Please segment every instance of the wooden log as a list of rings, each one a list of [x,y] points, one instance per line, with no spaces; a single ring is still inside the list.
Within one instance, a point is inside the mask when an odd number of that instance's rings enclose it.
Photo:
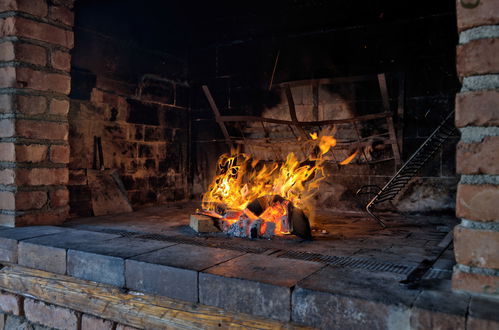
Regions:
[[[219,308],[205,305],[189,303],[164,297],[149,295],[137,292],[124,293],[118,288],[103,284],[82,280],[67,276],[27,268],[10,264],[0,270],[0,288],[6,291],[103,318],[142,329],[188,328],[193,329],[220,328],[281,329],[302,329],[305,328],[291,323],[285,323],[240,313],[229,312]]]
[[[191,214],[190,217],[190,227],[194,230],[199,233],[203,233],[220,232],[220,229],[217,222],[218,220],[208,216],[196,214]]]

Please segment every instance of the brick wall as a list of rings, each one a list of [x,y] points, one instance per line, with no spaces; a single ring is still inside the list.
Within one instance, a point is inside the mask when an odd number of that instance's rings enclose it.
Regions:
[[[70,52],[73,47],[73,23],[72,0],[0,0],[0,7],[0,225],[19,226],[61,223],[68,215],[68,193],[66,186],[68,179],[67,165],[69,158],[67,113],[69,106],[68,95],[70,91]]]
[[[19,329],[46,329],[45,327],[52,329],[83,330],[137,330],[137,328],[132,327],[97,317],[66,308],[46,303],[41,301],[2,291],[0,291],[0,330]]]
[[[454,235],[455,256],[458,263],[454,270],[453,279],[453,288],[485,294],[499,295],[499,160],[498,156],[499,146],[499,56],[499,0],[485,0],[477,1],[457,0],[458,25],[460,40],[457,50],[457,67],[462,83],[462,90],[456,97],[456,126],[460,128],[462,136],[457,148],[457,170],[462,176],[458,187],[456,213],[462,220],[461,224],[455,228]]]

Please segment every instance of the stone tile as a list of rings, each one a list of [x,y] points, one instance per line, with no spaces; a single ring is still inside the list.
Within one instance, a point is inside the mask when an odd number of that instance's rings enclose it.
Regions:
[[[212,305],[234,311],[272,318],[284,321],[290,321],[290,307],[291,289],[297,282],[322,268],[322,264],[311,262],[272,257],[264,255],[248,254],[220,264],[206,270],[199,275],[199,288],[200,300],[202,304]]]
[[[123,259],[166,247],[175,244],[173,243],[124,237],[114,239],[81,244],[75,245],[72,249],[68,250],[67,257],[67,273],[69,275],[84,279],[113,285],[121,287],[125,286],[125,272],[124,268],[125,262]]]
[[[432,329],[436,328],[453,329],[465,329],[466,319],[466,315],[470,299],[469,295],[460,293],[436,291],[423,291],[414,303],[411,313],[410,321],[411,329]]]
[[[154,294],[162,295],[173,298],[194,302],[198,302],[198,271],[239,256],[244,253],[242,252],[227,250],[217,248],[203,247],[183,244],[179,244],[159,250],[153,252],[140,255],[127,260],[125,267],[126,287]]]
[[[29,239],[19,242],[18,247],[18,264],[28,267],[52,272],[62,274],[66,274],[66,250],[71,247],[85,243],[96,242],[100,240],[107,240],[119,237],[118,235],[100,233],[85,231],[66,229],[65,232]]]
[[[369,328],[373,329],[394,328],[407,328],[410,313],[409,307],[416,298],[419,291],[403,289],[398,282],[406,276],[398,274],[383,272],[374,272],[365,270],[344,268],[328,266],[298,283],[292,297],[292,320],[312,326],[322,328],[334,327],[351,328]]]
[[[2,227],[0,231],[0,261],[5,261],[15,263],[17,263],[18,255],[18,241],[35,237],[53,234],[61,232],[68,230],[62,227],[44,226],[35,226],[33,227],[12,228]]]

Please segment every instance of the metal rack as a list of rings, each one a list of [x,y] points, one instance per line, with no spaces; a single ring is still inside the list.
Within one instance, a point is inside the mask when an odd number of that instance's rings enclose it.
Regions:
[[[366,206],[366,212],[377,221],[382,227],[386,227],[385,223],[377,216],[373,212],[373,207],[378,204],[388,201],[393,200],[397,195],[409,182],[413,178],[418,174],[420,170],[449,137],[455,133],[456,129],[453,123],[454,111],[452,111],[414,153],[388,182],[384,187],[379,190]],[[372,188],[372,185],[362,187],[357,191],[357,195],[362,194],[365,188]]]

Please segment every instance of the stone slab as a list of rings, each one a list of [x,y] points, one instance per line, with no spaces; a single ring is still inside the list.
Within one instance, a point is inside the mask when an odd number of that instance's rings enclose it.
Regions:
[[[321,328],[329,327],[336,324],[346,328],[370,328],[374,329],[393,328],[407,328],[409,324],[410,306],[416,299],[419,292],[415,290],[408,290],[401,287],[398,282],[405,277],[398,274],[328,266],[299,282],[292,295],[292,320],[298,322]]]
[[[18,245],[18,263],[23,266],[48,271],[60,274],[65,274],[67,265],[66,260],[66,249],[85,243],[87,244],[101,240],[107,240],[121,236],[116,235],[86,231],[67,229],[62,233],[58,233],[50,235],[38,237],[20,241]]]
[[[466,315],[468,308],[470,299],[469,295],[462,293],[458,293],[447,291],[423,291],[416,300],[411,311],[410,324],[412,329],[432,329],[437,328],[462,329],[466,329]]]
[[[170,246],[176,243],[133,238],[121,237],[115,239],[78,244],[73,246],[67,253],[67,274],[73,276],[92,281],[109,284],[121,287],[125,286],[125,263],[124,259]]]
[[[499,329],[499,300],[492,298],[473,296],[470,301],[468,317],[468,325],[472,324],[478,327],[475,328],[483,329],[491,329],[495,328]],[[468,326],[468,329],[476,329],[473,327]],[[483,326],[480,328],[478,326],[479,326]]]
[[[47,235],[58,233],[68,230],[62,227],[46,226],[34,226],[32,227],[11,228],[3,227],[0,231],[0,261],[5,261],[13,263],[17,263],[18,259],[18,243],[20,240],[32,238]]]
[[[245,253],[242,252],[183,244],[178,244],[149,253],[143,254],[126,260],[125,270],[126,282],[126,286],[129,288],[182,300],[194,302],[198,302],[198,271],[202,270],[217,264],[239,256]]]
[[[297,282],[324,267],[321,263],[280,258],[263,255],[247,254],[217,265],[202,272],[199,276],[199,287],[200,303],[217,306],[229,310],[267,317],[283,321],[289,321],[291,316],[290,309],[291,289]]]

